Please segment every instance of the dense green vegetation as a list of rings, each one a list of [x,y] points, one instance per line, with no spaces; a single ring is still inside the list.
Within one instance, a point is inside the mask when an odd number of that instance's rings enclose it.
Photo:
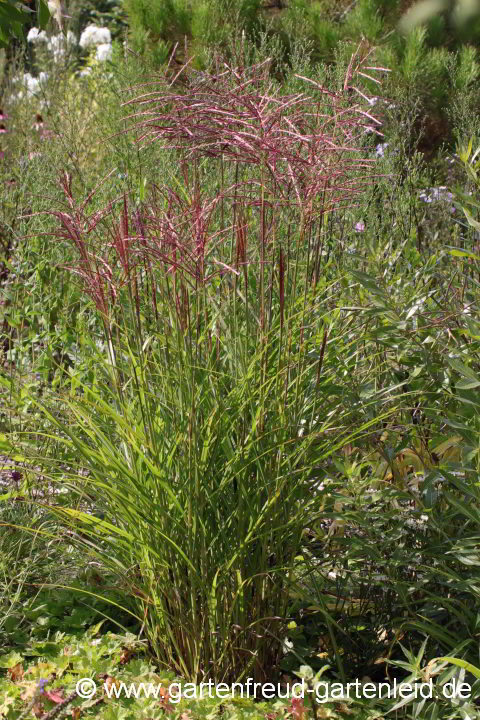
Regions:
[[[270,720],[340,717],[442,719],[478,716],[480,555],[480,325],[478,20],[458,23],[448,8],[402,34],[398,24],[411,3],[359,0],[355,3],[232,1],[72,1],[65,10],[63,35],[52,18],[44,32],[27,27],[28,42],[11,41],[3,52],[0,169],[3,186],[1,210],[0,539],[0,717],[146,718],[249,717]],[[293,698],[176,701],[171,692],[143,700],[76,697],[76,681],[88,677],[99,683],[237,681],[291,683],[301,678],[312,691],[324,682],[430,682],[433,698],[331,698],[325,703]],[[448,698],[444,691],[452,680],[469,683],[469,696]]]

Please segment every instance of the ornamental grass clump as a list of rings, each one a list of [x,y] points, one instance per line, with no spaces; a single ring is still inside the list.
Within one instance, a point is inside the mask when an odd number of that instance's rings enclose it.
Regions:
[[[376,121],[352,96],[353,76],[366,70],[359,53],[349,65],[344,87],[335,93],[306,78],[297,78],[304,89],[286,97],[268,80],[268,62],[249,68],[225,68],[214,75],[192,76],[184,66],[185,90],[177,91],[179,76],[164,81],[162,90],[136,98],[135,128],[142,144],[155,141],[174,157],[169,180],[152,177],[150,192],[135,205],[125,194],[120,214],[112,206],[88,215],[88,201],[76,204],[67,175],[62,182],[69,208],[55,214],[61,226],[59,233],[77,252],[70,268],[95,306],[104,341],[92,332],[91,346],[98,359],[92,386],[80,385],[72,369],[67,423],[56,406],[45,399],[42,410],[59,429],[60,441],[79,471],[57,477],[79,496],[76,505],[54,509],[81,532],[77,542],[118,576],[118,584],[131,599],[159,662],[193,681],[212,677],[217,681],[269,676],[280,655],[296,556],[300,555],[305,530],[320,519],[326,498],[318,488],[323,465],[334,452],[355,438],[360,443],[392,410],[387,401],[372,395],[361,403],[340,372],[337,354],[351,342],[345,318],[335,310],[335,285],[322,276],[324,216],[352,203],[372,177],[372,164],[358,149],[365,125]],[[356,359],[359,375],[368,373],[368,358]]]

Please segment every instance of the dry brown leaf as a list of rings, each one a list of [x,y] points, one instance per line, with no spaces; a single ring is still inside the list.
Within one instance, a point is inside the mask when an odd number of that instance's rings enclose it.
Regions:
[[[341,702],[335,704],[335,709],[340,713],[346,715],[352,715],[354,711],[345,703]]]
[[[159,691],[160,699],[160,704],[162,708],[165,712],[173,712],[174,708],[170,701],[170,696],[167,689],[162,686]]]
[[[39,701],[34,704],[32,708],[32,712],[36,718],[41,718],[45,713],[44,707],[42,703]]]
[[[123,647],[122,650],[122,654],[120,658],[119,662],[122,666],[129,662],[133,654],[133,650],[132,649],[127,647]]]
[[[22,663],[18,663],[18,664],[10,668],[8,668],[7,672],[11,681],[15,683],[22,682],[24,675],[24,671]]]
[[[107,675],[104,680],[104,686],[106,690],[110,690],[113,686],[114,687],[118,689],[120,687],[120,683],[112,676]]]

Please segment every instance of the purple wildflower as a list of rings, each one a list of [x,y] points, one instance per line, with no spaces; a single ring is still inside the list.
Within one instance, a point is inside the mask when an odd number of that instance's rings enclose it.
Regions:
[[[429,204],[433,202],[442,201],[447,203],[452,203],[453,199],[453,194],[448,190],[446,186],[440,186],[438,187],[428,188],[420,192],[419,197],[422,201]],[[451,204],[450,206],[450,210],[453,214],[455,211],[455,207]]]
[[[42,678],[40,678],[37,683],[37,690],[41,695],[42,693],[43,695],[45,686],[49,683],[48,679]]]

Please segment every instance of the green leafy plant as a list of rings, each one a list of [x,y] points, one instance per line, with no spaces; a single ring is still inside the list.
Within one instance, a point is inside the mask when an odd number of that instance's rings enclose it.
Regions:
[[[11,37],[23,37],[23,25],[30,21],[30,16],[31,10],[22,3],[11,0],[3,0],[0,4],[0,47],[6,47]],[[40,0],[39,15],[39,20],[46,6],[44,1]],[[48,17],[48,8],[46,11]]]
[[[87,548],[118,573],[122,586],[134,595],[151,644],[160,662],[187,677],[239,678],[250,672],[259,677],[277,659],[289,598],[292,564],[300,549],[305,528],[322,508],[321,494],[313,492],[317,468],[340,446],[369,432],[379,418],[344,404],[345,388],[336,385],[336,347],[344,332],[340,316],[321,309],[331,290],[321,282],[321,229],[323,214],[351,199],[368,182],[369,164],[357,159],[356,141],[363,128],[363,112],[342,93],[327,92],[310,80],[315,95],[272,96],[265,63],[238,74],[234,70],[191,86],[189,93],[157,95],[152,99],[163,112],[151,122],[150,111],[141,111],[138,129],[177,146],[183,182],[173,176],[171,185],[156,189],[145,206],[131,211],[126,197],[121,216],[109,226],[110,244],[89,245],[85,228],[98,228],[104,213],[89,217],[74,200],[68,175],[61,181],[71,211],[55,213],[78,256],[71,268],[94,303],[104,329],[96,384],[89,388],[72,378],[70,397],[62,397],[70,425],[47,403],[34,401],[60,433],[70,463],[80,457],[89,475],[68,474],[68,485],[78,493],[78,506],[53,508],[80,528]],[[202,176],[209,165],[219,168],[221,181],[210,197],[202,189]],[[345,88],[366,60],[359,54],[352,57],[345,80]],[[328,141],[316,142],[316,122],[325,123],[323,133],[333,132]],[[102,519],[89,512],[92,500]]]

